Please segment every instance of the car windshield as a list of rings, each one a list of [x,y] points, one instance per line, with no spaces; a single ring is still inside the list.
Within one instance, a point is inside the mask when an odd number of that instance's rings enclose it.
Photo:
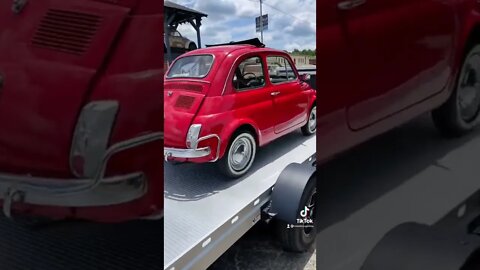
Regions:
[[[173,65],[167,75],[167,78],[203,78],[207,76],[211,68],[214,59],[212,55],[197,55],[195,56],[189,56],[178,59]]]

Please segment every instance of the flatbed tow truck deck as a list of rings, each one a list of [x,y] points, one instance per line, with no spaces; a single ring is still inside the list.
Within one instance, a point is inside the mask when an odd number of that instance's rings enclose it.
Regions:
[[[260,220],[262,210],[270,200],[272,188],[283,169],[291,163],[306,163],[316,152],[316,137],[303,137],[300,132],[294,132],[263,148],[259,151],[251,171],[247,176],[237,180],[226,180],[217,172],[214,164],[195,164],[165,165],[165,191],[164,264],[166,270],[191,269],[206,269],[210,265],[256,223]]]

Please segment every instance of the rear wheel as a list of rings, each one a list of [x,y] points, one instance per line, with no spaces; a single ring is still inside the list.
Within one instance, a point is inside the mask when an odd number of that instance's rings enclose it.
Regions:
[[[308,136],[312,135],[316,133],[317,119],[316,109],[316,105],[314,105],[311,109],[309,113],[308,120],[306,124],[301,128],[303,134],[307,136]]]
[[[241,131],[236,133],[231,137],[233,138],[229,145],[223,158],[219,162],[219,167],[222,172],[227,176],[231,178],[238,178],[246,174],[252,165],[255,158],[256,152],[256,143],[255,139],[251,133],[247,131]]]
[[[315,240],[316,234],[316,230],[314,224],[289,224],[283,221],[278,220],[275,225],[278,236],[284,249],[293,252],[304,252],[309,250],[312,246]],[[316,181],[311,179],[305,188],[301,201],[304,208],[299,210],[298,218],[303,220],[307,219],[314,220],[316,208],[315,205],[317,193],[316,188]],[[303,210],[305,216],[300,215]],[[305,225],[300,227],[297,225]],[[292,225],[293,225],[298,227],[292,227]]]
[[[459,74],[456,87],[447,102],[439,108],[432,112],[432,117],[435,124],[441,133],[449,137],[458,137],[472,130],[477,127],[480,119],[480,45],[476,45],[470,50],[463,62],[462,68]]]

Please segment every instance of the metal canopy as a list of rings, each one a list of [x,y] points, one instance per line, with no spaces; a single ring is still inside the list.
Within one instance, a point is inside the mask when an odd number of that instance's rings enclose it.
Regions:
[[[185,23],[190,23],[196,31],[197,35],[197,47],[201,49],[201,40],[200,33],[201,21],[203,17],[207,17],[208,15],[204,13],[197,11],[175,3],[168,1],[164,1],[164,10],[165,14],[164,19],[165,46],[167,51],[167,58],[170,63],[173,60],[170,45],[170,41],[169,39],[171,30],[176,30],[179,25]]]

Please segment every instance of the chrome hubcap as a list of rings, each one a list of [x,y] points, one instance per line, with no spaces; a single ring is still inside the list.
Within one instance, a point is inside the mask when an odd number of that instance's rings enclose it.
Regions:
[[[316,111],[316,107],[313,107],[309,118],[308,125],[310,132],[314,132],[316,129],[317,122]]]
[[[238,137],[233,143],[229,154],[229,158],[230,164],[233,170],[237,171],[241,171],[247,167],[251,159],[253,151],[253,142],[249,138],[243,137]]]
[[[478,115],[480,107],[480,55],[476,54],[468,58],[465,63],[464,70],[459,81],[458,92],[458,102],[460,113],[460,115],[464,121],[469,122],[473,121]]]

